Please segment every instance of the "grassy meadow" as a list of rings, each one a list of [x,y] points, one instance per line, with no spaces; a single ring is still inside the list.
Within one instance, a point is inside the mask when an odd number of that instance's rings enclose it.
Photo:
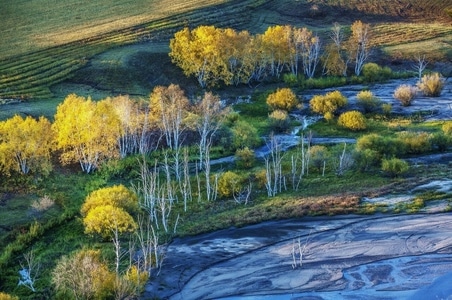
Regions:
[[[375,0],[303,0],[299,1],[285,0],[124,0],[110,1],[0,0],[0,102],[13,99],[13,104],[0,104],[0,121],[17,114],[53,118],[58,104],[69,94],[74,93],[97,100],[126,93],[133,98],[145,99],[156,85],[178,84],[190,95],[202,94],[194,79],[185,77],[180,69],[173,65],[168,56],[169,40],[175,32],[184,26],[213,25],[259,33],[276,24],[306,26],[327,40],[333,21],[347,26],[359,19],[372,25],[372,42],[381,57],[373,57],[370,61],[397,62],[404,66],[411,66],[413,57],[424,53],[431,63],[450,64],[452,56],[452,20],[444,12],[452,3],[438,0],[401,0],[396,2]],[[6,291],[23,299],[49,299],[55,296],[51,284],[51,271],[61,256],[83,248],[101,249],[105,258],[113,258],[111,243],[85,234],[79,209],[87,195],[98,188],[120,183],[128,186],[138,178],[139,169],[137,156],[105,164],[94,174],[82,174],[77,165],[61,166],[55,154],[53,171],[47,178],[36,175],[0,177],[0,292]],[[358,213],[393,212],[390,208],[359,204],[359,199],[364,196],[375,196],[408,190],[420,182],[451,176],[450,165],[418,166],[404,176],[393,178],[384,175],[378,166],[365,173],[350,171],[338,177],[331,163],[323,176],[317,168],[304,178],[297,191],[289,190],[274,197],[267,197],[264,186],[254,190],[248,205],[239,205],[232,199],[220,199],[214,202],[190,202],[187,214],[179,202],[173,210],[181,215],[177,235],[188,235],[280,218]],[[368,128],[362,132],[352,132],[333,123],[319,122],[308,128],[318,136],[337,136],[355,138],[373,132],[392,138],[401,130],[440,133],[443,121],[423,123],[413,116],[385,116],[373,113],[368,115]],[[283,82],[271,82],[253,87],[220,87],[213,92],[230,99],[245,95],[253,97],[251,103],[236,104],[233,108],[263,136],[270,134],[266,96]],[[37,282],[38,294],[17,286],[19,263],[23,261],[23,253],[34,250],[44,269]],[[241,168],[233,164],[215,165],[214,170],[233,170],[250,180],[256,180],[257,174],[263,170],[263,161],[257,161],[251,168]],[[351,82],[349,78],[318,78],[303,82],[307,88],[320,88],[337,84],[362,83],[360,77]],[[33,209],[33,203],[45,197],[51,198],[55,204],[41,212]],[[397,212],[416,212],[423,207],[399,207]],[[330,148],[332,155],[340,154],[344,146]],[[422,195],[424,201],[435,200],[439,195]],[[169,241],[175,234],[162,235],[161,243]],[[448,199],[451,208],[452,194],[440,194],[441,199]],[[215,158],[225,155],[224,149],[216,149]],[[288,150],[285,159],[295,154],[295,150]],[[283,172],[289,172],[291,166],[286,162]],[[192,146],[193,157],[199,152]]]

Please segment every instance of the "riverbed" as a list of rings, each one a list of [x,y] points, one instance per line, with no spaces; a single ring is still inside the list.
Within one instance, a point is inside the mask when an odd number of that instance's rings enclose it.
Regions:
[[[145,299],[156,297],[166,299],[326,299],[452,299],[452,285],[447,284],[452,277],[452,213],[433,214],[360,216],[355,215],[328,217],[316,217],[278,221],[272,221],[240,228],[231,228],[208,234],[174,240],[168,247],[166,258],[160,275],[146,286]]]

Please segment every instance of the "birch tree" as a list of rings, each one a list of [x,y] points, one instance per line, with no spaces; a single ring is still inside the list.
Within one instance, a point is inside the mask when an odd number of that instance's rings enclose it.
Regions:
[[[58,105],[52,129],[55,135],[56,149],[61,151],[60,159],[63,164],[78,162],[83,172],[90,173],[96,169],[105,160],[119,156],[119,152],[117,146],[117,142],[120,135],[119,128],[119,120],[110,102],[105,100],[95,103],[91,99],[71,94],[65,98],[64,102]]]
[[[363,23],[359,20],[353,23],[351,27],[352,35],[350,38],[350,50],[354,59],[355,65],[354,69],[355,75],[360,76],[363,66],[368,59],[370,55],[370,25]]]
[[[271,75],[279,78],[284,68],[287,64],[290,59],[290,50],[288,41],[289,39],[290,30],[285,26],[275,25],[277,26],[272,26],[267,29],[262,36],[263,50],[266,55],[267,60]]]
[[[25,119],[17,115],[0,123],[0,169],[4,174],[9,175],[11,171],[16,171],[22,174],[27,174],[31,172],[46,174],[50,172],[52,168],[50,156],[53,145],[53,137],[50,123],[46,118],[42,117],[36,120],[29,116],[25,118]]]
[[[303,69],[304,74],[309,78],[314,77],[317,65],[319,61],[320,55],[320,51],[321,47],[320,38],[312,33],[311,31],[306,28],[294,30],[294,32],[296,43],[297,51],[301,57]]]
[[[282,171],[282,166],[283,154],[280,143],[277,140],[275,136],[271,136],[267,146],[269,149],[269,154],[264,157],[265,165],[266,177],[266,181],[265,185],[267,190],[267,194],[269,197],[273,197],[284,189],[286,188],[285,181]]]
[[[127,96],[119,96],[111,99],[112,105],[119,119],[120,124],[120,135],[118,138],[118,146],[121,159],[130,154],[148,154],[152,149],[151,145],[157,146],[159,140],[157,136],[155,141],[151,141],[151,133],[152,125],[149,116],[149,107],[142,104],[142,102],[132,100]]]
[[[100,235],[105,238],[109,238],[112,240],[115,250],[115,266],[116,274],[119,274],[119,267],[121,258],[125,254],[121,250],[121,243],[120,239],[121,235],[128,232],[130,233],[134,232],[137,226],[132,217],[125,211],[121,208],[110,205],[105,205],[101,206],[97,206],[89,211],[83,221],[85,228],[85,233],[91,234],[95,233]]]
[[[322,59],[323,61],[323,73],[327,75],[340,76],[347,76],[347,71],[351,60],[351,56],[347,48],[347,44],[345,40],[345,36],[341,26],[339,23],[335,22],[331,30],[329,35],[331,43],[325,47],[325,54]]]
[[[171,84],[170,86],[166,87],[159,86],[154,89],[150,97],[150,107],[152,115],[157,118],[156,123],[163,135],[167,146],[172,151],[174,162],[174,170],[177,180],[180,180],[181,176],[181,150],[183,139],[183,134],[187,127],[184,121],[188,114],[189,101],[184,94],[183,90],[177,85]]]

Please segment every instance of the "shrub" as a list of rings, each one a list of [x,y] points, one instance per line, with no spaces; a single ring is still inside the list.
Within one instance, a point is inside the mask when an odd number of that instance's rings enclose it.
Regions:
[[[354,131],[357,131],[366,129],[366,120],[364,116],[361,112],[355,111],[349,111],[340,115],[338,122],[339,125]]]
[[[299,106],[299,102],[296,96],[291,89],[287,88],[283,88],[281,89],[277,89],[277,91],[273,93],[268,96],[266,102],[269,107],[273,110],[279,109],[282,110],[289,111]]]
[[[221,175],[218,181],[218,194],[223,197],[229,197],[233,196],[233,194],[238,192],[242,189],[241,177],[237,174],[231,171],[227,171]]]
[[[444,80],[440,75],[439,73],[435,73],[428,75],[424,75],[420,82],[418,84],[418,88],[423,92],[425,96],[434,97],[439,97],[444,87]]]
[[[445,152],[451,145],[452,147],[452,139],[450,135],[446,135],[446,134],[442,132],[438,132],[434,134],[433,134],[430,139],[432,147],[436,149],[436,150],[440,152]]]
[[[405,173],[409,170],[409,166],[407,162],[403,160],[396,158],[392,158],[390,159],[383,159],[382,162],[382,171],[386,173],[389,176],[393,177],[397,177],[404,174]]]
[[[360,104],[363,108],[366,113],[372,112],[376,110],[380,104],[380,102],[381,102],[379,98],[375,97],[371,91],[362,91],[357,94],[357,98],[358,104]]]
[[[388,116],[391,114],[392,108],[392,104],[390,103],[385,103],[381,105],[382,110],[385,115]]]
[[[326,95],[315,95],[310,101],[310,109],[316,113],[322,114],[326,117],[327,112],[332,115],[337,109],[346,105],[347,103],[347,98],[342,95],[340,91],[335,91],[327,93]]]
[[[0,292],[0,300],[19,300],[19,298],[15,296],[10,295],[2,292]]]
[[[406,153],[413,154],[418,154],[425,153],[431,150],[431,146],[430,135],[425,132],[411,132],[405,131],[397,133],[397,139],[405,145],[405,149]]]
[[[287,130],[290,126],[290,120],[287,112],[283,110],[277,110],[273,111],[269,116],[269,121],[271,129],[276,132],[283,132]]]
[[[389,67],[385,67],[383,68],[378,65],[379,64],[373,63],[367,63],[363,65],[362,73],[366,81],[370,82],[374,82],[378,80],[382,80],[391,78],[392,71]]]
[[[445,132],[443,133],[449,136],[452,136],[452,122],[447,122],[449,123],[445,123],[442,127],[442,131]]]
[[[416,87],[409,85],[404,84],[397,87],[397,88],[394,92],[393,97],[398,100],[400,101],[403,106],[407,106],[411,105],[412,100],[415,98],[417,91]]]
[[[299,77],[298,79],[297,75],[291,73],[287,73],[283,75],[283,82],[287,85],[292,87],[296,86],[299,82]]]
[[[399,139],[381,136],[377,134],[368,134],[357,139],[356,148],[358,151],[362,151],[366,149],[372,150],[378,153],[378,159],[382,159],[384,157],[389,157],[398,156],[402,155],[406,153],[405,146]]]
[[[253,148],[259,145],[261,141],[256,128],[247,122],[242,120],[240,120],[235,122],[234,126],[232,128],[232,145],[235,149],[248,147]]]
[[[55,203],[49,196],[45,195],[39,199],[32,202],[31,207],[35,212],[40,213],[47,210],[52,207]]]
[[[361,171],[365,171],[372,167],[378,166],[381,160],[381,156],[377,151],[369,149],[365,149],[363,150],[355,151],[354,154],[354,160],[356,164],[355,164],[358,168]]]
[[[247,147],[246,147],[242,149],[238,149],[235,154],[236,164],[239,168],[250,168],[254,165],[255,161],[255,152]]]
[[[309,156],[309,160],[314,167],[320,172],[326,162],[329,158],[329,156],[328,149],[324,146],[319,145],[315,145],[311,147],[310,146],[308,154]]]

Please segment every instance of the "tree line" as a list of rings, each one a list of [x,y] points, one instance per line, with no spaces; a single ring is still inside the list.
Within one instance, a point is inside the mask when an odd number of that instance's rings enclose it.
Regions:
[[[229,28],[222,29],[211,26],[200,26],[193,29],[185,28],[176,33],[170,43],[170,56],[173,62],[182,69],[185,75],[195,77],[202,88],[222,83],[228,85],[248,84],[261,81],[269,76],[279,78],[284,71],[296,76],[302,74],[311,79],[318,71],[318,66],[321,61],[323,66],[322,74],[345,76],[352,65],[355,76],[359,76],[365,63],[369,58],[371,46],[370,25],[357,20],[351,25],[351,35],[346,38],[343,28],[335,22],[330,34],[331,42],[323,45],[319,36],[306,28],[299,28],[288,25],[278,25],[269,27],[263,34],[252,35],[247,31],[239,31]]]

